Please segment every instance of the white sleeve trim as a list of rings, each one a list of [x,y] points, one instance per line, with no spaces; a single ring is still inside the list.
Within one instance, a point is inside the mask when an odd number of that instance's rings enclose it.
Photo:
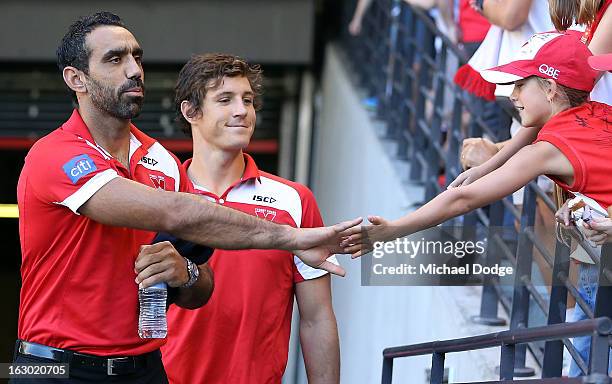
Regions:
[[[76,211],[103,186],[113,179],[119,176],[115,170],[111,169],[104,170],[106,171],[98,173],[89,180],[80,188],[61,202],[56,202],[56,203],[67,207],[76,214],[80,214]]]
[[[299,273],[305,280],[309,280],[314,279],[325,275],[329,273],[327,271],[311,267],[307,265],[300,259],[294,255],[294,262]],[[340,265],[335,255],[333,255],[326,259],[333,264]]]

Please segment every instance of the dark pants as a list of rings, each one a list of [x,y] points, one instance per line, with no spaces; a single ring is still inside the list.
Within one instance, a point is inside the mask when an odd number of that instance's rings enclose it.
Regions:
[[[158,384],[167,384],[168,380],[162,362],[159,350],[148,355],[146,367],[139,368],[130,373],[112,376],[108,375],[105,369],[82,366],[73,364],[69,361],[60,361],[29,355],[24,355],[15,351],[14,363],[41,363],[45,364],[54,363],[65,363],[69,364],[69,378],[55,378],[51,379],[31,378],[26,378],[12,379],[8,382],[18,384],[58,384],[65,383],[70,384],[93,383]]]

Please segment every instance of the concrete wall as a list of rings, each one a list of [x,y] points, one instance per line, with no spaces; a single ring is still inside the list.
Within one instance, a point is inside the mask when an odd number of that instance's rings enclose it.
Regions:
[[[181,0],[177,1],[157,0],[128,1],[108,0],[94,0],[82,1],[4,0],[0,6],[0,60],[11,61],[55,61],[55,50],[69,25],[79,17],[103,10],[110,11],[120,15],[144,48],[146,63],[183,63],[194,53],[217,51],[237,54],[259,63],[292,64],[305,64],[311,61],[312,55],[314,20],[314,0],[260,0],[255,2],[240,0]]]
[[[327,51],[322,87],[320,108],[314,141],[314,156],[312,186],[325,221],[331,223],[361,215],[378,214],[388,218],[395,218],[406,213],[409,206],[422,198],[421,187],[404,183],[388,151],[389,146],[377,137],[374,123],[360,104],[358,94],[349,79],[341,57],[333,47]],[[382,350],[386,347],[478,334],[500,330],[472,324],[469,319],[471,315],[477,314],[481,290],[471,287],[362,287],[360,280],[360,262],[344,257],[340,261],[347,270],[347,278],[333,278],[334,307],[338,321],[341,344],[342,383],[358,384],[380,382],[382,363]],[[452,355],[447,356],[447,366],[451,368],[451,380],[495,379],[494,369],[499,357],[499,349]],[[431,357],[400,359],[395,362],[394,382],[425,383],[425,369],[430,367]]]

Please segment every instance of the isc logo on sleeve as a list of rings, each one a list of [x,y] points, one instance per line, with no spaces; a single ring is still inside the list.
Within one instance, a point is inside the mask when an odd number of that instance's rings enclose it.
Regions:
[[[77,183],[79,179],[97,170],[97,168],[93,160],[87,155],[83,154],[72,158],[62,166],[63,170],[69,178],[73,184]]]

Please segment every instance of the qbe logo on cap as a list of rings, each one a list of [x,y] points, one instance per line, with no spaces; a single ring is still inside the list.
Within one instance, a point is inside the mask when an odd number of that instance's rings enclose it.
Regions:
[[[72,158],[62,166],[63,170],[70,179],[73,184],[77,183],[79,179],[97,170],[97,168],[93,160],[87,155],[83,154]]]
[[[546,64],[541,64],[539,68],[539,72],[553,78],[553,79],[557,80],[559,76],[560,70]]]

